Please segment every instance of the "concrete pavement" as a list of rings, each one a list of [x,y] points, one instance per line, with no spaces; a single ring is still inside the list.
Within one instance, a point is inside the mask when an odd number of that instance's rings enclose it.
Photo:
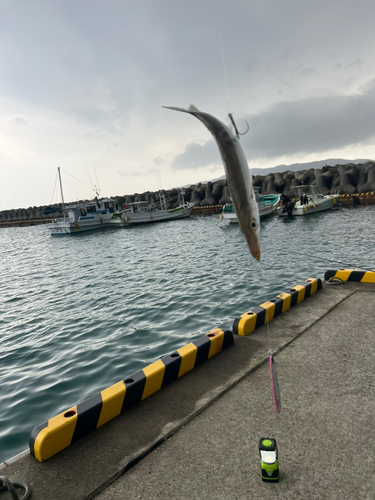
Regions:
[[[98,500],[175,498],[182,499],[288,499],[375,499],[375,461],[373,433],[375,410],[375,378],[374,365],[375,343],[375,293],[362,284],[362,290],[350,295],[277,355],[276,360],[282,399],[282,411],[278,416],[272,407],[268,367],[266,363],[250,374],[170,439],[160,446],[120,479],[98,496]],[[279,484],[262,483],[260,476],[257,442],[263,436],[276,438],[278,442],[281,477]]]
[[[345,283],[341,285],[328,286],[298,305],[247,337],[235,339],[235,345],[221,353],[43,464],[28,456],[0,470],[0,475],[31,484],[34,499],[141,499],[175,498],[184,499],[213,499],[324,498],[363,499],[375,497],[373,426],[375,411],[373,359],[375,348],[375,285]],[[278,442],[281,479],[278,484],[266,484],[261,481],[257,445],[260,437],[275,436]],[[279,353],[275,356],[282,399],[281,415],[277,415],[273,407],[268,368],[264,362],[267,358],[269,343]]]

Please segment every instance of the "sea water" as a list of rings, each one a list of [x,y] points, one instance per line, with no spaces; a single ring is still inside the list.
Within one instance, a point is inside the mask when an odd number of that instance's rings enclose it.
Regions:
[[[262,257],[259,263],[252,258],[238,226],[226,226],[217,215],[69,236],[51,237],[44,226],[0,229],[0,297],[1,305],[0,328],[0,462],[8,459],[27,448],[29,434],[35,426],[110,386],[217,327],[231,330],[234,319],[245,312],[310,277],[322,277],[328,268],[354,266],[375,269],[374,207],[357,207],[349,209],[338,209],[298,218],[283,218],[269,217],[261,222]]]

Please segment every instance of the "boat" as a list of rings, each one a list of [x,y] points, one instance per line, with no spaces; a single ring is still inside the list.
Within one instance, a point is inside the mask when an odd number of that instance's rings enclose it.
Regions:
[[[164,193],[161,196],[161,201],[157,204],[151,204],[146,201],[142,201],[130,203],[125,210],[120,213],[114,215],[109,224],[119,227],[127,227],[133,225],[156,222],[167,221],[189,217],[194,207],[194,203],[185,203],[182,195],[182,204],[175,208],[167,209]]]
[[[254,191],[259,210],[259,217],[263,218],[274,213],[275,207],[279,201],[281,195],[275,194],[261,196],[260,192],[260,188],[254,186]],[[220,218],[221,221],[224,220],[231,224],[237,224],[238,220],[235,211],[234,205],[231,203],[226,203],[223,207]]]
[[[294,216],[303,216],[331,209],[340,195],[336,194],[325,195],[321,194],[315,186],[300,185],[295,187],[298,191],[299,198],[298,201],[293,200],[289,200],[287,204],[280,205],[276,209],[277,215],[281,217]]]
[[[107,198],[100,200],[98,198],[98,192],[95,200],[68,206],[65,206],[61,181],[60,168],[58,168],[62,201],[62,206],[59,210],[63,212],[63,217],[54,219],[51,223],[46,224],[46,226],[52,236],[67,235],[71,235],[88,231],[103,229],[110,226],[110,221],[115,214],[118,213],[114,200]]]

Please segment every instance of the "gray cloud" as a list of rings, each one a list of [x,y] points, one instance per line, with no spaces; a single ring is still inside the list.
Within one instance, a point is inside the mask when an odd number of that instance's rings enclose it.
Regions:
[[[186,106],[193,103],[203,110],[225,120],[229,103],[240,129],[244,129],[243,118],[248,120],[252,130],[240,140],[248,157],[278,163],[286,161],[276,155],[301,154],[292,161],[304,162],[304,155],[360,143],[362,148],[371,137],[373,104],[370,90],[362,86],[375,75],[375,60],[373,56],[375,1],[359,0],[343,4],[342,0],[267,0],[263,2],[199,0],[144,0],[136,2],[114,0],[109,7],[98,0],[81,2],[74,0],[37,0],[22,3],[6,0],[2,3],[0,63],[0,128],[3,132],[2,153],[8,159],[2,175],[13,188],[0,197],[0,206],[48,203],[44,198],[50,190],[48,171],[58,161],[83,172],[94,164],[105,170],[107,194],[118,192],[119,184],[129,193],[139,190],[140,173],[131,174],[134,165],[144,165],[142,183],[147,191],[155,185],[155,176],[146,172],[154,167],[173,185],[195,182],[194,175],[201,168],[212,169],[221,168],[220,156],[214,141],[199,142],[210,135],[197,120],[163,110],[162,105]],[[352,153],[357,156],[372,157],[370,145],[367,151]],[[40,184],[34,189],[29,189],[35,177]],[[349,157],[346,152],[336,151],[335,155]],[[170,163],[178,147],[181,153]],[[17,168],[23,169],[24,176],[17,175]],[[21,120],[27,116],[27,127]],[[78,199],[81,193],[72,189]]]
[[[187,145],[183,153],[175,157],[172,163],[172,169],[179,170],[192,169],[196,169],[211,165],[220,161],[220,155],[216,144],[213,139],[202,144],[192,143]]]
[[[78,106],[70,109],[70,114],[79,122],[93,127],[97,127],[113,134],[123,134],[125,131],[130,120],[126,114],[123,114],[117,110],[102,110],[94,105],[92,106]]]
[[[153,169],[149,169],[147,172],[147,174],[151,175],[160,174],[160,170],[156,168],[151,168]]]
[[[160,157],[155,157],[153,160],[154,164],[157,165],[162,165],[160,164],[164,163],[164,159],[159,156]]]
[[[132,177],[137,178],[142,176],[142,174],[140,172],[136,171],[137,172],[133,172],[131,175]]]
[[[354,69],[356,71],[357,71],[361,70],[362,66],[362,62],[361,60],[357,58],[352,62],[347,65],[347,68]]]
[[[242,138],[249,158],[257,158],[274,157],[302,153],[306,154],[325,151],[367,142],[375,136],[375,94],[374,87],[364,95],[329,96],[318,98],[311,98],[295,101],[286,101],[275,104],[268,111],[254,115],[244,116],[250,127],[250,132]]]
[[[248,160],[266,158],[274,158],[285,155],[307,154],[331,150],[361,143],[366,143],[375,137],[375,81],[373,81],[367,91],[361,95],[331,96],[290,101],[278,102],[265,111],[254,115],[244,115],[236,121],[240,131],[244,119],[249,123],[249,132],[241,138],[241,143],[246,153]],[[219,162],[218,151],[215,141],[211,139],[202,145],[195,143],[188,144],[184,152],[176,157],[172,164],[172,168],[181,170],[186,169],[193,169]]]
[[[19,125],[23,126],[27,124],[28,123],[27,120],[22,117],[18,116],[10,120],[9,121],[10,124]]]

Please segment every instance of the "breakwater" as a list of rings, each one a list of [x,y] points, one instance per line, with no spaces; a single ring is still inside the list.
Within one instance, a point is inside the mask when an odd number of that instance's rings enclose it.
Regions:
[[[367,204],[374,204],[375,188],[375,162],[368,162],[361,164],[350,163],[345,165],[326,166],[321,169],[302,170],[295,172],[291,171],[279,172],[262,175],[253,176],[253,184],[260,189],[261,194],[265,195],[278,193],[282,193],[291,198],[298,198],[297,186],[302,184],[316,187],[324,195],[331,193],[340,194],[345,206]],[[195,204],[195,208],[214,207],[231,201],[229,189],[226,179],[221,179],[214,182],[200,183],[192,185],[185,189],[184,200]],[[50,215],[43,215],[44,206],[0,211],[0,226],[25,225],[39,224],[50,221]],[[146,201],[152,204],[159,204],[161,192],[148,192],[113,197],[119,210],[123,210],[126,205],[133,202]],[[167,209],[176,208],[184,201],[180,189],[162,190],[167,200]],[[198,215],[198,211],[194,212]]]
[[[369,205],[375,205],[375,192],[368,193],[351,195],[339,195],[338,201],[341,206],[346,207]],[[23,219],[13,220],[9,219],[5,221],[0,222],[0,228],[11,227],[24,227],[47,224],[53,221],[49,218],[41,218],[39,219],[31,219],[33,220]],[[223,205],[212,205],[208,206],[195,206],[192,211],[191,216],[208,216],[221,213]]]

